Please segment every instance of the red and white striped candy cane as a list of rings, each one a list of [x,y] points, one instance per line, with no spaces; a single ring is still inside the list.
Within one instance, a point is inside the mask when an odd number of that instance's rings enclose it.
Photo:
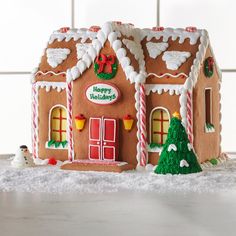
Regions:
[[[68,82],[70,83],[67,83],[67,90],[66,88],[67,96],[67,129],[68,149],[68,158],[71,162],[73,159],[74,154],[73,145],[73,136],[72,131],[73,127],[72,122],[72,82]]]
[[[190,143],[193,143],[193,127],[192,112],[192,92],[188,91],[187,92],[187,132]]]
[[[33,158],[37,158],[38,156],[38,87],[37,89],[36,84],[35,82],[32,86],[32,154]]]
[[[142,83],[140,86],[140,123],[140,132],[141,130],[140,138],[141,136],[140,144],[141,154],[140,161],[140,165],[142,166],[146,166],[147,162],[148,155],[147,154],[147,144],[146,121],[146,102],[145,87]]]

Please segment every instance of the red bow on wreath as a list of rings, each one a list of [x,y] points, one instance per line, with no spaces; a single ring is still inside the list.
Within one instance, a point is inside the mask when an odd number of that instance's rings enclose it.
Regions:
[[[108,73],[112,73],[112,66],[115,62],[116,61],[116,57],[113,55],[109,55],[107,56],[103,54],[101,54],[96,58],[96,62],[99,66],[97,73],[100,73],[104,71],[105,65],[107,68]]]

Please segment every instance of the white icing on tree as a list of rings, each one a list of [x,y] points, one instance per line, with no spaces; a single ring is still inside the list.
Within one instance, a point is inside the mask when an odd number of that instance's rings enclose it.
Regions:
[[[56,67],[64,61],[67,57],[70,52],[71,51],[67,48],[49,48],[46,50],[47,60],[48,64],[52,67],[54,68]]]
[[[187,161],[183,159],[183,160],[180,161],[180,165],[181,169],[183,167],[189,167],[189,165]]]
[[[77,59],[80,60],[86,52],[91,44],[87,43],[78,43],[76,44],[77,54]]]
[[[166,63],[167,68],[171,70],[177,70],[191,55],[191,53],[190,52],[180,51],[167,51],[163,54],[162,58]]]
[[[149,55],[151,58],[156,59],[156,57],[160,55],[161,53],[167,49],[169,45],[167,44],[169,43],[158,43],[148,42],[146,45]]]
[[[167,148],[168,152],[169,152],[173,150],[173,151],[177,151],[177,148],[175,144],[171,144],[168,146],[168,150]]]

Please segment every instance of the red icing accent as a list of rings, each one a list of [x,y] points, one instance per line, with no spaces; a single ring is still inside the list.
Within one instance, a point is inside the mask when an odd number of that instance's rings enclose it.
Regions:
[[[131,120],[133,118],[129,115],[126,115],[126,117],[125,115],[123,119],[126,120]]]
[[[197,28],[193,26],[189,26],[188,28],[187,26],[185,30],[188,32],[196,32],[197,30]]]
[[[81,114],[77,116],[76,115],[75,119],[80,120],[86,119],[85,118],[83,114]]]
[[[98,26],[91,26],[89,29],[89,31],[96,32],[98,32],[101,28]]]
[[[89,125],[89,159],[92,160],[105,160],[114,161],[117,159],[118,155],[118,122],[116,119],[106,118],[90,118]]]
[[[152,30],[155,31],[164,31],[164,27],[160,27],[162,26],[158,27],[153,27]]]
[[[63,27],[58,30],[62,33],[66,33],[70,28],[71,27]]]
[[[49,157],[48,164],[51,165],[56,165],[57,164],[57,160],[53,157],[51,157],[50,159]]]
[[[104,71],[105,66],[107,67],[108,73],[112,73],[112,66],[115,62],[116,60],[116,56],[112,55],[110,55],[106,56],[105,54],[101,54],[96,58],[96,62],[99,66],[97,73],[99,74],[100,73]]]

